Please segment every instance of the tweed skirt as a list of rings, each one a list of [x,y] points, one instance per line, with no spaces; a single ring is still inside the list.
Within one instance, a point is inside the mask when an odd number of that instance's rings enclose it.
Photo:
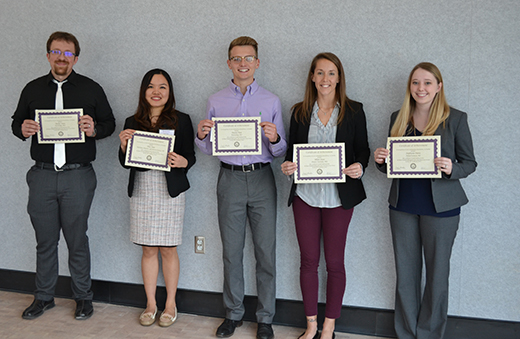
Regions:
[[[182,244],[182,234],[185,206],[185,192],[174,198],[169,195],[165,175],[162,171],[150,170],[136,173],[133,195],[130,199],[130,240],[138,245],[155,246],[176,246]]]

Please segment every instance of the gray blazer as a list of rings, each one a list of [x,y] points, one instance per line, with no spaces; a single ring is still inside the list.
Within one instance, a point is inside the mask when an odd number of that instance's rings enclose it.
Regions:
[[[431,179],[431,184],[434,206],[438,213],[454,209],[467,203],[468,199],[460,183],[459,179],[464,178],[475,171],[477,164],[474,154],[473,149],[472,139],[467,120],[467,114],[450,107],[450,114],[445,123],[445,128],[442,123],[433,135],[441,135],[441,156],[450,158],[453,164],[452,173],[448,176],[444,172],[441,179]],[[397,206],[399,191],[399,179],[394,179],[391,188],[388,200],[391,206]],[[389,131],[390,131],[397,117],[398,111],[392,113]],[[376,163],[377,168],[386,174],[386,163],[380,165]]]

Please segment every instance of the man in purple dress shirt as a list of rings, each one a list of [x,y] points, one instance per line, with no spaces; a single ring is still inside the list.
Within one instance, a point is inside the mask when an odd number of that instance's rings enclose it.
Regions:
[[[208,99],[207,110],[207,118],[199,122],[195,142],[201,151],[208,155],[212,154],[212,144],[208,135],[214,124],[212,117],[261,117],[262,137],[262,155],[239,155],[219,156],[221,164],[217,188],[219,225],[223,247],[224,277],[223,299],[227,317],[217,330],[217,337],[230,337],[241,324],[245,309],[243,304],[244,294],[243,254],[246,230],[246,222],[249,218],[256,262],[256,278],[258,301],[256,315],[258,324],[257,339],[272,339],[274,335],[271,324],[275,313],[276,291],[275,287],[276,265],[275,261],[276,229],[276,190],[273,173],[270,164],[274,157],[284,155],[287,146],[283,124],[280,100],[277,96],[259,86],[254,77],[255,70],[259,67],[257,42],[252,38],[243,36],[232,41],[229,47],[227,63],[233,74],[233,79],[226,88],[214,94]]]

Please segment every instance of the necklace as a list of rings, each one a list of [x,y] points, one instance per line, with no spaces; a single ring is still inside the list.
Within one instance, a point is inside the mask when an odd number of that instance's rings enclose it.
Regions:
[[[327,109],[327,111],[324,109],[320,108],[319,111],[320,111],[324,114],[322,115],[327,115],[333,111],[334,107]],[[327,112],[328,111],[330,112]]]

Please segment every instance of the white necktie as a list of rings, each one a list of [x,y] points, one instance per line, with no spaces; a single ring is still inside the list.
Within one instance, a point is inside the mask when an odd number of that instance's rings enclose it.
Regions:
[[[54,164],[58,167],[62,167],[66,163],[65,144],[63,143],[56,143],[54,149]],[[63,109],[63,100],[62,85],[67,81],[60,82],[53,80],[57,85],[57,89],[55,101],[55,110],[59,110]]]

